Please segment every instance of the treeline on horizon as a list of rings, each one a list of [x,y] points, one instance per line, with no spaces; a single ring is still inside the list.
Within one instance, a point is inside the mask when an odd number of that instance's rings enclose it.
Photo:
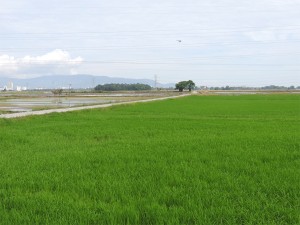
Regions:
[[[150,85],[137,83],[135,84],[125,84],[115,83],[111,83],[109,84],[97,85],[95,88],[96,91],[136,91],[151,90],[152,88]]]
[[[268,85],[270,86],[259,87],[255,87],[239,86],[235,86],[215,87],[205,87],[201,86],[200,89],[220,90],[255,90],[259,89],[264,90],[289,90],[300,89],[300,86],[296,87],[294,86],[290,86],[288,87],[284,86]]]

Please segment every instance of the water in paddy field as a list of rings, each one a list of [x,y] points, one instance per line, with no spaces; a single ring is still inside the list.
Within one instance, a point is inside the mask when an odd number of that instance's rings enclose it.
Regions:
[[[31,109],[26,108],[14,107],[4,107],[0,106],[0,111],[16,112],[29,112],[33,110]]]
[[[49,98],[50,97],[46,98],[35,98],[13,99],[9,99],[0,101],[0,112],[25,112],[39,109],[58,108],[74,107],[77,106],[87,105],[102,104],[116,102],[116,100],[106,100],[98,98],[88,98],[78,97],[80,98],[73,97],[69,98],[61,97],[62,98],[57,97],[53,97]]]
[[[224,92],[220,91],[217,91],[213,93],[217,94],[222,95],[246,95],[253,94],[251,95],[256,94],[258,93],[254,92],[240,91],[239,92],[235,91],[222,91]],[[262,94],[264,94],[263,92]]]

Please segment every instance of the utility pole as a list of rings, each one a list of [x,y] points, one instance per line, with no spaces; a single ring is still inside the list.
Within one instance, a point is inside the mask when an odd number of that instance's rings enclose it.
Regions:
[[[71,89],[71,82],[69,85],[69,95],[70,97]]]
[[[69,103],[69,107],[71,107],[70,97],[71,89],[71,83],[69,83],[69,98],[68,99]]]
[[[157,75],[155,73],[154,80],[154,89],[157,90]]]

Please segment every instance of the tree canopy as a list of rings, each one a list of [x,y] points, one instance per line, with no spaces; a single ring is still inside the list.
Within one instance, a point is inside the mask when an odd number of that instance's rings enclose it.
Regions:
[[[178,89],[181,93],[184,89],[188,89],[190,91],[195,88],[195,83],[191,80],[187,80],[189,81],[181,81],[176,84],[175,89]]]
[[[151,86],[150,85],[137,83],[138,84],[125,84],[113,83],[109,83],[111,84],[97,85],[95,88],[95,90],[100,91],[126,91],[124,90],[131,91],[150,90],[151,90]]]
[[[54,95],[59,95],[59,96],[63,93],[63,89],[55,89],[51,91]]]

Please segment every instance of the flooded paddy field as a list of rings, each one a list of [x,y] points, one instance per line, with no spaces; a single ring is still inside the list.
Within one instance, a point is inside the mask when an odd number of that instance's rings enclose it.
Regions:
[[[173,92],[130,92],[96,93],[73,93],[69,95],[67,94],[59,96],[55,96],[49,92],[40,92],[36,93],[32,92],[25,92],[23,93],[4,93],[0,94],[0,114],[8,113],[23,112],[34,111],[39,110],[61,108],[77,107],[81,106],[98,105],[110,103],[124,102],[140,100],[148,99],[171,96],[177,94]]]

